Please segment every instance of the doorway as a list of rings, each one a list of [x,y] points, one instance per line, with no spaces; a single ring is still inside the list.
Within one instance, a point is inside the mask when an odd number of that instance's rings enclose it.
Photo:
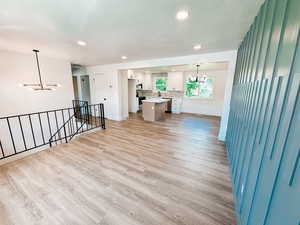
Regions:
[[[90,100],[90,85],[89,76],[87,75],[84,75],[80,76],[81,92],[82,97],[82,101],[87,101],[88,103],[92,102]]]
[[[75,100],[79,100],[79,96],[78,85],[78,80],[76,76],[72,76],[73,85],[73,89],[74,95]]]

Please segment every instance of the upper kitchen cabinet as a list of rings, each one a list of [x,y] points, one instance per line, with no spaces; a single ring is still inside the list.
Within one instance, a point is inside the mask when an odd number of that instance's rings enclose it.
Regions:
[[[143,89],[146,90],[152,90],[152,75],[151,73],[147,73],[147,71],[144,75],[143,84]]]
[[[143,72],[138,71],[128,70],[128,79],[134,79],[136,80],[136,84],[142,84],[143,90],[152,90],[152,82],[151,73]]]
[[[144,73],[142,72],[137,72],[136,71],[129,73],[130,75],[129,74],[129,79],[135,79],[137,84],[143,84],[144,82]]]
[[[167,90],[172,91],[183,91],[183,73],[181,72],[170,72],[168,73]]]

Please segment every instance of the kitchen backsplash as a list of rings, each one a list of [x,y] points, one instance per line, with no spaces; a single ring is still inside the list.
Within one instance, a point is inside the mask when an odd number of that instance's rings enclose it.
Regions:
[[[161,92],[161,97],[174,97],[178,98],[183,97],[183,91],[167,91],[165,92]],[[144,96],[147,97],[158,97],[158,92],[154,92],[151,90],[139,90],[137,91],[139,96],[140,97]]]

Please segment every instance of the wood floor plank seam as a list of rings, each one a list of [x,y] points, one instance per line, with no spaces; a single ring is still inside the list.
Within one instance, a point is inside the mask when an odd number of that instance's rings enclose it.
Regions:
[[[98,131],[80,136],[67,144],[62,144],[55,147],[29,156],[23,159],[0,166],[0,225],[159,225],[236,225],[230,177],[225,147],[223,143],[217,140],[220,121],[217,117],[200,116],[187,114],[175,115],[167,115],[165,121],[152,122],[146,122],[142,120],[139,114],[131,114],[128,121],[107,121],[107,129]]]

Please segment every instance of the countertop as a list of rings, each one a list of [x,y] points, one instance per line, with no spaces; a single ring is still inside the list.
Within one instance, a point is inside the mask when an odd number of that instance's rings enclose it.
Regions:
[[[142,102],[155,103],[162,103],[170,101],[170,99],[156,98],[152,98],[150,99],[142,100]]]

